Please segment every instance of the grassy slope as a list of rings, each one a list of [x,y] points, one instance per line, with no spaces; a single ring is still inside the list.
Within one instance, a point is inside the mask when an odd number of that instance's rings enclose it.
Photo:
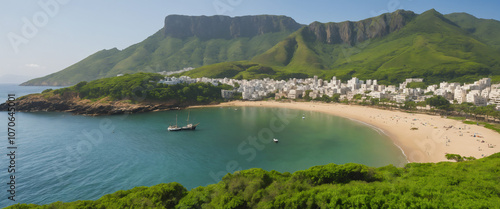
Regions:
[[[242,38],[227,40],[218,39],[203,41],[194,37],[186,39],[164,38],[161,31],[145,40],[122,51],[115,49],[101,51],[64,70],[45,77],[32,80],[26,83],[31,85],[44,84],[70,85],[82,80],[91,80],[102,77],[110,77],[122,73],[145,72],[156,72],[166,70],[175,70],[189,66],[194,67],[207,66],[184,74],[196,77],[217,77],[231,75],[235,78],[286,77],[292,75],[318,75],[324,78],[329,78],[334,75],[344,80],[354,76],[364,79],[377,79],[384,83],[397,83],[408,77],[425,77],[427,83],[435,83],[443,80],[462,82],[468,82],[490,75],[494,81],[500,81],[500,39],[497,35],[500,30],[500,21],[478,19],[464,13],[457,13],[444,16],[432,9],[418,16],[401,30],[385,37],[372,39],[354,46],[325,44],[317,41],[307,28],[303,28],[293,33],[285,32],[266,34],[252,38]],[[258,68],[267,67],[265,71],[247,71],[256,64],[260,64]],[[252,60],[249,62],[234,62],[240,60]],[[243,63],[248,67],[237,67]],[[271,72],[267,76],[264,72]]]
[[[429,11],[420,15],[400,31],[380,40],[374,40],[358,53],[351,53],[351,56],[338,59],[331,67],[335,70],[329,75],[345,75],[350,73],[363,79],[374,78],[387,81],[392,83],[399,82],[406,77],[424,77],[429,82],[435,83],[443,80],[454,81],[471,81],[487,75],[492,71],[498,71],[500,65],[498,58],[500,54],[493,49],[471,37],[463,30],[447,21],[443,16],[434,11]]]
[[[487,76],[500,75],[500,52],[484,43],[434,10],[430,10],[418,16],[401,30],[385,37],[372,39],[354,46],[325,44],[315,40],[314,36],[305,28],[300,29],[267,51],[253,58],[252,62],[272,67],[277,73],[269,77],[276,77],[280,75],[294,73],[304,73],[310,76],[318,75],[327,79],[334,75],[344,80],[354,76],[364,79],[377,79],[384,83],[397,83],[409,77],[425,77],[427,83],[436,83],[445,80],[449,81],[468,82]],[[197,76],[214,76],[207,70],[212,68],[208,67],[195,70]],[[224,70],[223,66],[217,66],[219,72]],[[252,74],[248,74],[248,78],[252,78]]]
[[[223,39],[215,39],[203,41],[195,37],[183,39],[168,37],[163,37],[162,30],[156,33],[142,42],[131,46],[121,51],[116,49],[100,51],[73,65],[61,71],[44,77],[31,80],[25,83],[28,85],[72,85],[82,81],[89,81],[105,77],[112,77],[118,74],[141,72],[154,72],[178,70],[187,67],[198,67],[228,61],[248,60],[256,55],[264,52],[286,37],[292,32],[285,32],[269,33],[249,38],[239,38],[227,40]]]
[[[465,13],[453,13],[444,16],[464,29],[477,37],[482,41],[496,48],[496,49],[500,49],[500,21],[491,19],[483,19],[477,18],[469,14]]]
[[[202,208],[497,208],[500,204],[500,152],[489,157],[477,160],[455,163],[447,162],[435,163],[411,163],[402,168],[397,168],[391,165],[378,168],[372,168],[362,165],[354,164],[314,166],[309,169],[291,174],[287,172],[265,171],[257,168],[227,174],[219,183],[202,187],[195,188],[189,191],[177,183],[162,184],[150,187],[139,187],[126,191],[119,191],[113,194],[106,195],[95,201],[78,201],[70,203],[57,202],[52,204],[43,206],[31,205],[16,205],[9,208],[148,208],[154,206],[158,208]]]

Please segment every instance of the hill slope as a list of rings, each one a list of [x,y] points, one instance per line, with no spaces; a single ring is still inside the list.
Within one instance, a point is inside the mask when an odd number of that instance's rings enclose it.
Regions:
[[[354,76],[364,79],[377,79],[386,84],[400,82],[406,78],[413,77],[423,77],[429,83],[448,81],[469,82],[482,77],[500,75],[500,52],[481,40],[489,40],[494,44],[496,37],[483,35],[478,32],[477,36],[473,34],[434,10],[430,10],[419,15],[406,11],[401,10],[357,22],[329,23],[313,23],[297,31],[264,53],[254,57],[251,62],[272,68],[276,76],[301,73],[308,76],[317,75],[328,79],[335,75],[344,80],[349,79]],[[208,66],[184,74],[188,75],[205,75],[201,70],[212,69]],[[241,72],[237,76],[252,74]],[[500,30],[500,26],[494,26]],[[483,39],[478,38],[479,34]]]
[[[22,85],[73,85],[81,81],[89,81],[105,77],[110,77],[126,73],[173,71],[188,67],[196,67],[228,61],[247,60],[258,54],[263,53],[287,36],[302,26],[289,17],[268,15],[235,17],[219,16],[200,16],[196,17],[188,16],[172,15],[165,18],[165,25],[163,29],[139,43],[131,46],[121,51],[115,48],[110,50],[102,50],[71,66],[61,71],[23,83]]]
[[[494,82],[500,81],[500,21],[479,19],[464,13],[457,13],[443,15],[433,9],[418,15],[410,11],[399,10],[357,22],[325,23],[314,22],[304,28],[289,17],[264,15],[260,16],[228,17],[224,16],[196,17],[173,15],[166,17],[164,28],[142,42],[131,46],[121,51],[117,49],[103,50],[57,73],[25,82],[23,85],[71,85],[84,81],[126,73],[171,71],[189,67],[200,67],[195,70],[182,74],[194,77],[215,77],[254,78],[271,77],[275,78],[306,77],[316,75],[328,79],[335,75],[344,81],[354,76],[364,79],[377,79],[382,84],[391,84],[398,83],[409,77],[423,77],[427,83],[437,83],[442,81],[463,82],[470,82],[483,77],[492,77]]]
[[[477,18],[469,14],[465,13],[454,13],[445,15],[445,17],[480,39],[480,40],[497,49],[500,49],[500,21],[491,19],[483,19]]]
[[[58,202],[43,206],[33,205],[16,205],[7,208],[164,208],[497,208],[500,204],[500,152],[482,159],[455,163],[447,162],[435,163],[411,163],[402,168],[397,168],[391,165],[378,168],[374,168],[352,163],[341,165],[330,164],[322,166],[315,166],[303,171],[298,171],[292,174],[273,171],[268,172],[257,168],[226,174],[219,183],[193,189],[188,191],[178,183],[162,184],[150,187],[139,187],[126,191],[118,191],[113,194],[106,195],[95,201],[79,201],[68,203]]]

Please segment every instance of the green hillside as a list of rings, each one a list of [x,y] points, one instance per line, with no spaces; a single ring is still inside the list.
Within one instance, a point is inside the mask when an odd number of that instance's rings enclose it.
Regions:
[[[22,85],[73,85],[81,81],[89,81],[105,77],[112,77],[118,74],[141,72],[155,72],[179,70],[186,67],[196,67],[229,61],[247,60],[258,54],[263,53],[281,40],[289,35],[288,31],[273,33],[269,33],[250,38],[246,37],[232,39],[228,40],[222,39],[201,40],[196,37],[192,37],[184,39],[169,37],[163,38],[160,30],[159,32],[140,43],[129,47],[121,51],[117,49],[105,50],[96,53],[62,71],[40,78],[30,80]]]
[[[465,13],[454,13],[445,15],[446,18],[452,21],[459,26],[473,35],[479,38],[480,40],[497,49],[500,49],[500,21],[491,19],[483,19],[477,18],[469,14]]]
[[[125,191],[118,191],[112,194],[106,195],[95,201],[79,201],[68,203],[58,202],[43,206],[22,204],[12,206],[7,208],[123,208],[257,208],[498,208],[500,204],[500,153],[481,159],[454,163],[450,162],[432,163],[410,163],[399,169],[391,165],[378,168],[374,168],[352,163],[341,165],[330,164],[321,166],[315,166],[303,171],[281,173],[274,171],[265,171],[257,168],[235,172],[224,176],[219,183],[193,189],[189,192],[181,185],[177,183],[162,184],[150,187],[138,187]]]
[[[379,40],[374,40],[358,53],[354,52],[349,56],[345,56],[336,60],[331,67],[334,71],[326,73],[327,77],[334,75],[346,78],[350,75],[365,79],[376,79],[390,83],[402,82],[404,78],[417,77],[423,77],[427,83],[437,83],[443,81],[470,82],[480,78],[495,75],[500,75],[500,53],[487,45],[479,41],[432,9],[420,15],[398,32]]]
[[[405,78],[416,77],[423,77],[427,83],[437,83],[443,81],[470,82],[488,76],[496,78],[500,75],[500,52],[465,29],[461,27],[434,10],[430,10],[411,19],[404,27],[385,36],[372,38],[352,46],[347,43],[335,44],[330,44],[317,39],[317,34],[308,26],[297,31],[264,53],[253,57],[252,62],[271,67],[278,73],[269,76],[296,73],[302,73],[311,76],[316,75],[328,79],[335,75],[343,80],[349,79],[354,76],[364,79],[377,79],[383,84],[402,82]],[[212,69],[208,67],[204,67],[185,74],[187,75],[208,76],[211,74],[205,69]],[[379,17],[375,17],[370,23],[376,23]],[[482,36],[486,39],[494,41],[493,37]],[[323,27],[329,27],[325,23]],[[500,30],[500,26],[496,27]]]
[[[89,81],[105,77],[112,77],[118,74],[145,72],[155,73],[156,72],[180,70],[187,67],[199,67],[212,64],[231,61],[248,60],[255,56],[264,52],[272,47],[296,30],[302,26],[289,17],[268,15],[235,17],[219,16],[188,16],[173,15],[165,17],[165,27],[141,42],[133,45],[123,50],[113,49],[100,51],[61,71],[25,82],[21,85],[57,85],[61,86],[72,85],[82,81]]]
[[[42,92],[42,94],[45,98],[50,100],[53,96],[78,95],[77,99],[89,99],[95,101],[106,98],[106,101],[125,101],[135,103],[139,103],[143,101],[150,102],[156,102],[169,103],[177,106],[200,105],[223,102],[220,91],[224,89],[229,90],[234,88],[232,86],[224,85],[215,86],[209,83],[201,83],[203,82],[188,84],[182,83],[174,85],[167,85],[158,83],[164,76],[154,73],[136,73],[134,74],[126,74],[122,76],[118,76],[94,80],[90,82],[83,81],[73,86],[54,90],[49,89]],[[29,99],[29,95],[20,98],[18,100]]]
[[[266,77],[279,78],[319,76],[328,79],[335,75],[344,81],[354,76],[364,79],[378,79],[381,84],[398,83],[409,77],[423,77],[427,84],[444,81],[457,82],[470,82],[483,77],[491,77],[495,83],[500,81],[500,21],[480,19],[464,13],[457,13],[443,15],[433,9],[418,15],[410,11],[399,10],[356,22],[324,23],[315,22],[303,27],[289,17],[268,15],[236,17],[218,16],[208,17],[204,16],[194,17],[173,15],[166,18],[164,28],[140,43],[131,46],[123,50],[114,49],[100,51],[73,65],[59,72],[26,82],[22,85],[72,85],[80,82],[127,73],[173,71],[188,67],[195,67],[199,69],[182,74],[194,77],[226,77],[250,79]]]

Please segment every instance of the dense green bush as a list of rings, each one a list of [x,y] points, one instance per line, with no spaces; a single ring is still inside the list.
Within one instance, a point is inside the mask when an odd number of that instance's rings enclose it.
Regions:
[[[228,174],[217,184],[194,188],[189,192],[178,183],[161,184],[153,187],[139,187],[126,191],[119,191],[112,194],[106,195],[95,201],[79,201],[68,203],[58,202],[43,206],[22,204],[9,207],[17,209],[22,208],[190,208],[347,208],[498,208],[500,204],[500,152],[491,156],[481,159],[461,162],[421,163],[411,163],[401,168],[390,165],[378,168],[373,168],[362,165],[350,163],[342,165],[329,164],[322,166],[315,166],[303,171],[298,171],[292,174],[273,171],[267,171],[255,168]]]

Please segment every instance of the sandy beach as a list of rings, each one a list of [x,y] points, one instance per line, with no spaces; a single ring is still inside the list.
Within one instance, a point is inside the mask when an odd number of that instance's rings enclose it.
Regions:
[[[423,114],[414,114],[397,111],[392,111],[360,106],[339,104],[335,103],[331,104],[312,102],[293,102],[289,103],[285,102],[267,101],[235,101],[224,103],[214,106],[243,106],[274,107],[296,109],[321,112],[351,119],[374,126],[380,129],[392,139],[395,145],[399,146],[407,157],[409,162],[433,162],[448,161],[445,157],[445,153],[459,154],[463,156],[472,156],[476,158],[481,158],[500,151],[500,134],[494,131],[481,126],[465,124],[460,121],[444,118],[440,116],[435,116]],[[196,108],[201,106],[191,107]]]

